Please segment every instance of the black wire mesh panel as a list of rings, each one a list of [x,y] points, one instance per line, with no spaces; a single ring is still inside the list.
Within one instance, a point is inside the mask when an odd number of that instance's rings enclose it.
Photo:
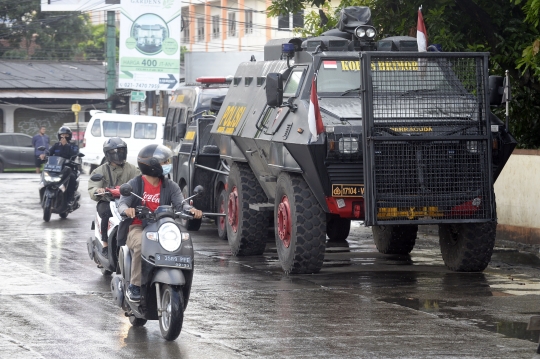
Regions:
[[[412,54],[408,57],[402,54],[398,57],[390,56],[378,57],[372,55],[369,68],[368,90],[371,94],[367,110],[369,146],[370,183],[374,224],[414,222],[418,224],[486,220],[492,217],[492,207],[490,153],[490,130],[487,118],[486,91],[487,62],[484,56],[456,56]]]

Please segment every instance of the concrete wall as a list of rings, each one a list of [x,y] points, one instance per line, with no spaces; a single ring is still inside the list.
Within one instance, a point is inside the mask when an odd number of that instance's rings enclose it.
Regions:
[[[498,220],[497,239],[506,239],[528,244],[540,244],[540,150],[515,150],[501,173],[494,186],[496,196]]]

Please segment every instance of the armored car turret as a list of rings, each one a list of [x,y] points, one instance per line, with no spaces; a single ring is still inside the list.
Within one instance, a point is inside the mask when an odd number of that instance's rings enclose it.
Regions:
[[[495,242],[496,214],[493,184],[516,144],[503,123],[490,112],[490,104],[501,104],[499,78],[488,78],[488,53],[417,52],[416,39],[402,36],[376,40],[376,30],[371,24],[371,13],[368,7],[352,7],[344,9],[337,28],[315,38],[274,40],[266,44],[264,61],[242,62],[236,73],[211,132],[216,136],[221,158],[230,166],[227,189],[227,236],[234,255],[255,255],[264,253],[268,223],[273,223],[279,260],[286,273],[316,273],[322,268],[327,240],[346,240],[352,220],[359,220],[372,227],[376,246],[381,253],[407,254],[413,250],[419,224],[438,225],[442,255],[446,265],[454,271],[482,271],[489,262]]]

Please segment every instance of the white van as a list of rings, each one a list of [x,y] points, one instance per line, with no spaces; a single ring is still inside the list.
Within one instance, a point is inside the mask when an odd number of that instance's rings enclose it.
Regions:
[[[140,150],[145,146],[151,144],[163,144],[163,134],[165,121],[164,117],[129,115],[108,113],[93,109],[90,113],[92,117],[88,123],[84,136],[81,152],[85,154],[83,158],[82,168],[85,173],[89,173],[97,167],[105,162],[105,157],[103,151],[103,145],[106,140],[112,137],[119,137],[126,142],[128,147],[127,162],[137,166],[137,156]]]

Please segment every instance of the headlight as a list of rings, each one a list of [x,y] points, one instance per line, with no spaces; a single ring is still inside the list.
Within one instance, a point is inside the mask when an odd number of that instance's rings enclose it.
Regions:
[[[339,140],[338,146],[339,152],[347,154],[355,153],[358,152],[359,147],[358,140],[357,138],[343,137],[339,139]]]
[[[367,37],[370,38],[374,38],[376,34],[376,32],[373,28],[369,28],[365,30],[367,31],[365,32]]]
[[[182,239],[180,231],[176,225],[172,223],[166,223],[159,227],[158,234],[158,239],[161,246],[166,250],[170,252],[174,252],[180,248]]]
[[[359,38],[361,38],[365,36],[366,34],[366,30],[363,28],[357,28],[355,31],[356,36]]]
[[[48,182],[59,182],[61,181],[61,177],[59,176],[51,176],[48,172],[44,172],[44,179]]]

